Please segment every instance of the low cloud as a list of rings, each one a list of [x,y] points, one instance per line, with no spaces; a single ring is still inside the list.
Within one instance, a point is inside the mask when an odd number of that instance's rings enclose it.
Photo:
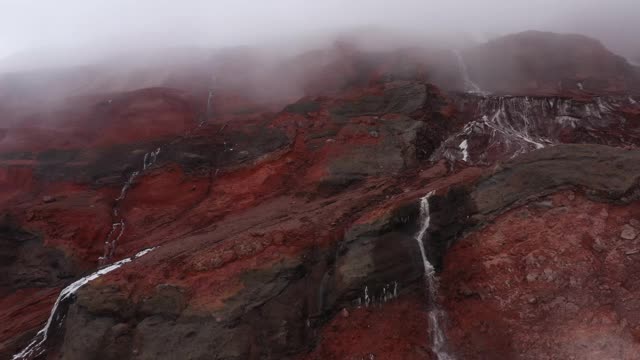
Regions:
[[[45,63],[93,61],[116,51],[144,48],[173,47],[221,47],[272,44],[276,45],[297,44],[329,36],[337,32],[360,27],[377,27],[405,33],[408,38],[422,39],[455,34],[469,34],[477,39],[531,29],[581,33],[599,38],[615,51],[627,56],[640,56],[640,46],[634,38],[640,30],[640,3],[634,0],[494,0],[460,1],[400,0],[392,2],[379,0],[335,0],[315,1],[281,0],[260,1],[252,0],[220,1],[194,0],[173,1],[167,0],[110,0],[63,0],[52,2],[3,0],[0,27],[0,57],[8,57],[4,64],[17,65],[10,58],[26,59],[25,54],[33,54],[28,61]]]

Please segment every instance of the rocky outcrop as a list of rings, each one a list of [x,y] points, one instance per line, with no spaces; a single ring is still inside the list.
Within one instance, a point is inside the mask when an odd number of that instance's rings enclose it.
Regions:
[[[68,258],[59,250],[43,246],[41,237],[18,227],[11,219],[6,216],[0,225],[0,252],[2,260],[0,267],[0,290],[3,297],[20,289],[31,288],[40,288],[57,286],[64,283],[66,279],[74,278],[75,268]]]
[[[638,175],[635,165],[639,152],[594,145],[558,145],[521,156],[496,169],[477,183],[470,196],[474,207],[473,221],[484,226],[455,243],[445,256],[441,282],[444,288],[442,296],[450,320],[448,334],[457,355],[466,359],[494,358],[499,359],[536,359],[541,357],[608,357],[631,358],[637,349],[635,317],[628,315],[635,305],[632,300],[635,287],[625,279],[636,272],[633,257],[635,253],[635,221]]]
[[[602,305],[616,301],[628,287],[606,275],[597,275],[609,262],[618,269],[615,276],[634,273],[633,264],[635,231],[635,190],[638,176],[634,158],[639,152],[596,145],[559,145],[530,152],[488,172],[471,186],[443,188],[430,200],[433,224],[425,238],[432,263],[441,265],[441,298],[448,314],[447,333],[453,355],[465,358],[532,358],[560,353],[564,356],[618,356],[630,359],[635,349],[635,322],[615,305],[609,307]],[[364,307],[350,310],[348,317],[336,316],[331,325],[323,330],[324,340],[308,358],[340,358],[348,355],[363,359],[370,355],[417,359],[430,357],[430,351],[412,343],[411,337],[396,339],[393,343],[413,350],[389,351],[385,346],[385,336],[376,335],[375,329],[383,323],[390,337],[404,327],[395,323],[394,304],[375,311]],[[354,251],[351,261],[347,252],[343,261],[353,264],[349,269],[359,275],[374,276],[388,267],[374,267],[365,259],[373,245],[390,235],[368,236],[372,220],[351,247]],[[426,313],[401,299],[403,311],[413,311],[401,323],[409,327],[421,324],[426,342],[426,324],[419,318]],[[411,219],[411,206],[401,206],[403,201],[391,200],[391,211],[374,211],[383,219],[393,219],[394,213]],[[380,337],[379,343],[372,343],[353,334]],[[583,311],[589,314],[589,320],[569,320]],[[633,302],[625,299],[623,308],[633,309]],[[398,270],[408,261],[404,259],[392,268]],[[609,280],[618,285],[618,290],[609,287]],[[540,330],[550,325],[550,332]],[[348,337],[338,341],[338,334]]]
[[[633,359],[638,351],[637,293],[637,240],[620,238],[620,232],[625,225],[634,220],[638,213],[637,203],[622,205],[590,201],[580,193],[564,191],[515,208],[499,216],[480,231],[472,233],[454,245],[447,254],[441,280],[442,296],[449,318],[447,335],[459,358],[474,359],[607,358]]]
[[[614,97],[598,97],[586,99],[560,98],[562,97],[495,96],[464,95],[458,99],[459,116],[465,119],[463,128],[448,138],[431,157],[432,160],[444,159],[472,164],[490,164],[551,145],[565,143],[591,143],[618,146],[635,146],[638,142],[638,105],[632,96]]]
[[[568,187],[583,189],[591,196],[610,201],[627,202],[638,199],[638,180],[640,176],[640,167],[637,162],[640,152],[604,146],[592,145],[558,145],[524,155],[499,167],[491,176],[480,181],[472,196],[479,213],[484,214],[493,214],[518,202],[527,201],[533,197]]]

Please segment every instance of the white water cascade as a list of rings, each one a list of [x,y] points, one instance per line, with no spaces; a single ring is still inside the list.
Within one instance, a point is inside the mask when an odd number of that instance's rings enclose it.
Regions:
[[[423,238],[429,228],[431,219],[430,214],[429,199],[436,191],[431,191],[421,199],[420,206],[420,228],[415,237],[419,247],[424,268],[427,291],[427,299],[431,308],[429,312],[429,330],[431,338],[431,347],[433,352],[438,360],[454,360],[453,356],[447,353],[446,348],[446,339],[441,324],[445,314],[438,306],[437,301],[438,280],[435,273],[435,269],[432,264],[428,260],[424,245]]]
[[[107,265],[115,254],[116,247],[125,230],[125,222],[119,211],[119,204],[125,199],[129,189],[133,184],[138,175],[154,165],[161,150],[159,146],[156,150],[145,153],[142,163],[142,170],[133,171],[123,186],[118,197],[115,199],[115,203],[112,214],[112,226],[105,241],[103,254],[99,259],[99,265]]]
[[[121,267],[125,264],[130,262],[143,256],[156,249],[150,248],[139,252],[135,255],[129,258],[124,259],[114,263],[76,281],[64,288],[60,293],[50,313],[50,316],[42,329],[38,331],[34,338],[23,350],[12,357],[13,360],[33,359],[43,354],[46,349],[43,346],[47,339],[61,302],[67,299],[85,285],[90,282]]]
[[[115,254],[116,247],[125,230],[125,222],[123,217],[119,211],[119,205],[125,199],[129,189],[133,184],[136,178],[142,173],[147,170],[155,164],[161,151],[160,146],[153,151],[145,153],[142,161],[142,165],[141,169],[132,172],[124,184],[119,195],[115,200],[115,205],[113,206],[112,219],[112,226],[111,230],[108,234],[104,244],[104,250],[103,255],[98,259],[101,266],[108,265]],[[184,135],[189,136],[195,131],[203,127],[208,121],[211,115],[212,105],[214,90],[213,82],[216,77],[212,77],[212,85],[209,90],[207,100],[205,115],[199,121],[195,127],[187,131]],[[180,138],[176,138],[168,144],[176,143]]]
[[[462,153],[462,161],[467,162],[468,162],[469,158],[468,147],[468,143],[467,139],[465,139],[459,144],[459,148]]]
[[[462,55],[459,51],[455,50],[454,49],[454,53],[458,62],[459,69],[463,79],[466,92],[482,94],[483,93],[480,87],[476,83],[472,81],[468,73],[468,70],[466,64]]]
[[[23,350],[12,357],[12,360],[31,360],[43,354],[47,350],[44,346],[54,322],[61,315],[57,315],[60,304],[65,300],[69,298],[85,285],[94,280],[119,268],[125,264],[137,259],[149,253],[158,247],[149,248],[141,251],[131,257],[109,264],[110,260],[114,255],[117,242],[123,235],[125,228],[125,222],[119,211],[119,205],[121,201],[125,199],[128,191],[139,174],[145,171],[154,165],[161,150],[160,146],[153,151],[145,153],[142,162],[142,169],[132,172],[123,186],[118,197],[115,200],[112,215],[113,220],[111,229],[105,242],[104,254],[99,259],[100,266],[104,266],[93,273],[89,275],[79,279],[66,287],[61,291],[52,308],[48,319],[43,328],[37,332],[33,339]],[[213,91],[210,90],[207,102],[207,117],[210,110],[211,102]],[[195,129],[199,129],[207,123],[208,117],[199,122]],[[191,134],[191,129],[187,134]]]

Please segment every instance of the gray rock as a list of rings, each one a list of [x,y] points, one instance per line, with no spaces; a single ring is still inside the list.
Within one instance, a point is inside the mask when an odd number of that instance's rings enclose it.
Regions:
[[[632,226],[628,224],[625,224],[621,232],[620,237],[623,239],[628,240],[632,240],[636,238],[638,234],[638,231]]]
[[[480,181],[472,195],[475,201],[478,212],[485,214],[499,212],[511,206],[526,202],[530,198],[542,193],[547,193],[561,187],[572,186],[585,188],[593,196],[610,200],[617,200],[632,191],[640,174],[640,151],[632,151],[601,145],[558,145],[527,153],[504,164],[503,168],[491,176]]]
[[[186,298],[183,289],[174,285],[166,284],[161,284],[156,287],[153,295],[143,300],[139,310],[141,313],[149,315],[163,315],[169,317],[176,317],[183,311],[186,306]]]

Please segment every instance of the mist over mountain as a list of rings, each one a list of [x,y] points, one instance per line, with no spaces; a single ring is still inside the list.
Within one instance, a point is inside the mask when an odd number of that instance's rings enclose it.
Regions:
[[[456,34],[479,40],[529,30],[579,33],[599,39],[615,52],[631,57],[640,56],[634,34],[639,31],[637,5],[633,0],[589,1],[572,0],[560,2],[548,0],[528,1],[485,0],[481,1],[435,1],[401,0],[390,6],[382,0],[303,2],[280,0],[262,3],[246,0],[231,3],[216,1],[192,0],[182,2],[141,0],[134,2],[119,0],[106,2],[92,1],[65,0],[54,3],[8,2],[3,6],[3,20],[0,26],[1,42],[0,57],[5,57],[3,68],[26,68],[95,62],[114,54],[142,49],[197,47],[206,49],[239,46],[276,47],[294,49],[307,48],[309,42],[334,38],[336,34],[356,28],[375,27],[401,34],[405,41],[412,40],[423,45],[426,39],[451,40]]]
[[[640,353],[640,89],[639,6],[636,1],[417,1],[275,1],[64,0],[55,2],[4,1],[0,15],[0,352],[0,359],[25,360],[255,359],[334,360],[636,359]]]

